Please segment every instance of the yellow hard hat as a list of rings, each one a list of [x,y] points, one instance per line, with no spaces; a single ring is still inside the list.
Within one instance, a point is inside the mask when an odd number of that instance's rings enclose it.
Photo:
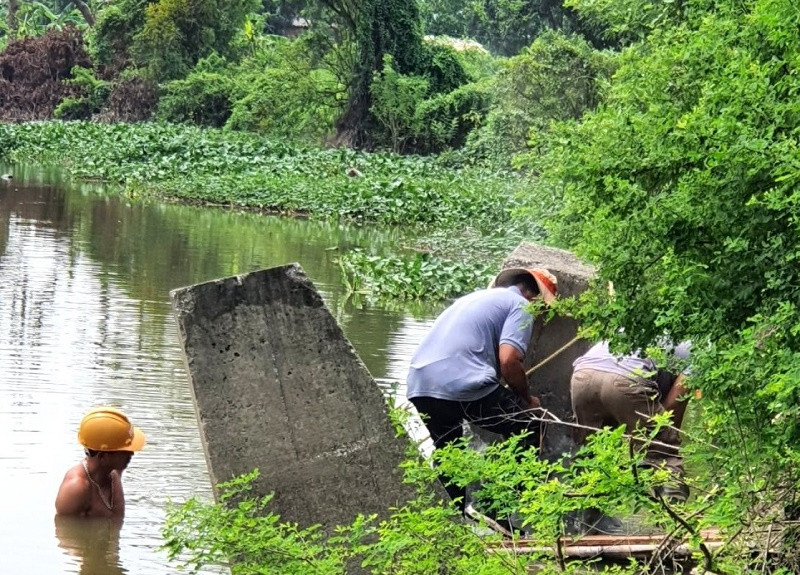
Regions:
[[[78,432],[78,441],[84,447],[94,451],[140,451],[146,443],[146,437],[140,429],[132,424],[126,415],[114,407],[99,407],[91,410],[86,414],[81,422]]]

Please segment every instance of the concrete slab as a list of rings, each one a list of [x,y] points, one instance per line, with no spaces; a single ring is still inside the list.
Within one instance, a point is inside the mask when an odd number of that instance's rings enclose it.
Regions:
[[[387,516],[387,510],[415,496],[412,489],[403,484],[400,467],[408,441],[395,436],[381,392],[300,265],[292,264],[173,290],[171,296],[212,481],[215,485],[259,467],[260,477],[254,486],[256,496],[275,492],[272,509],[286,520],[304,527],[320,523],[329,534],[334,526],[348,524],[360,513]]]

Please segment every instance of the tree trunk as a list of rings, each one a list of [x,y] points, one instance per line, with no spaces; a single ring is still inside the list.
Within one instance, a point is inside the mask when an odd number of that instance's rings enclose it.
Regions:
[[[369,80],[357,79],[348,99],[346,110],[336,123],[337,131],[333,145],[358,149],[368,147],[367,134],[367,125],[371,103],[371,97],[369,93]],[[366,76],[371,79],[371,71],[367,73],[362,73],[361,77]]]
[[[95,18],[90,8],[87,3],[81,0],[73,0],[74,5],[80,12],[83,16],[89,27],[93,27],[95,23]]]
[[[16,38],[17,36],[18,25],[16,16],[18,9],[18,0],[8,0],[7,21],[9,33],[9,38]]]
[[[369,89],[372,81],[373,73],[381,71],[384,54],[390,54],[394,57],[397,68],[401,73],[413,73],[416,69],[422,45],[422,37],[417,6],[414,2],[409,3],[398,0],[362,0],[356,16],[352,21],[354,38],[358,52],[358,59],[346,110],[337,123],[336,145],[358,148],[369,148],[371,143],[369,139],[371,115],[370,110],[372,99]]]

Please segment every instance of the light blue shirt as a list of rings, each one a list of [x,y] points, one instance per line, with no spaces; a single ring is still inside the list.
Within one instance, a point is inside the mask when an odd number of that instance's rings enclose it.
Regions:
[[[528,303],[516,286],[504,288],[494,288],[478,291],[458,299],[438,317],[412,357],[407,382],[407,398],[428,397],[458,401],[473,401],[486,396],[498,387],[500,377],[498,361],[498,351],[500,344],[510,344],[524,355],[531,337],[533,318],[526,310]]]
[[[652,359],[640,357],[638,352],[629,355],[617,356],[610,352],[608,341],[600,341],[573,362],[573,370],[576,372],[580,370],[590,369],[624,376],[635,380],[637,376],[646,378],[652,375],[658,369]],[[666,346],[668,356],[679,361],[689,360],[691,343],[683,342],[676,346]],[[690,370],[683,370],[688,374]]]

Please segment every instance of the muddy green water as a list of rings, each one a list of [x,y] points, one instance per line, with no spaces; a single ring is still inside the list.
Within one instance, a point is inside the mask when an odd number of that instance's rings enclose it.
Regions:
[[[177,572],[159,547],[167,500],[180,501],[192,496],[211,499],[210,485],[169,300],[170,289],[297,261],[313,281],[373,376],[385,387],[404,378],[409,356],[439,309],[426,307],[413,313],[354,304],[341,281],[336,256],[341,250],[357,245],[392,252],[398,240],[393,231],[160,203],[133,203],[93,186],[72,184],[56,171],[0,165],[0,174],[10,174],[12,179],[0,179],[0,473],[4,481],[0,496],[0,574],[164,574]],[[101,522],[54,521],[53,501],[64,472],[83,456],[75,438],[78,422],[87,408],[99,404],[118,404],[148,434],[149,446],[134,458],[124,478],[128,512],[121,528]]]

